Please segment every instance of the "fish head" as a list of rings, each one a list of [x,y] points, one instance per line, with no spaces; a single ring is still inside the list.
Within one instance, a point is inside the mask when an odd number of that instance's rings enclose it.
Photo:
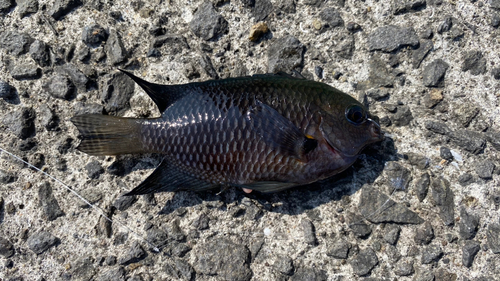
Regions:
[[[369,144],[381,141],[384,137],[381,131],[380,125],[373,118],[365,107],[359,102],[350,96],[335,89],[335,93],[331,94],[322,104],[323,112],[319,128],[323,137],[324,137],[330,148],[346,157],[352,157],[357,155],[363,148]]]

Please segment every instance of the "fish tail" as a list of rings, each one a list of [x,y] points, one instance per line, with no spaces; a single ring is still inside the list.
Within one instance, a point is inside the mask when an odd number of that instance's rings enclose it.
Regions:
[[[81,135],[82,140],[77,149],[91,155],[115,155],[145,152],[141,138],[141,126],[142,120],[138,119],[118,117],[105,115],[88,114],[71,117],[71,121],[77,128]]]

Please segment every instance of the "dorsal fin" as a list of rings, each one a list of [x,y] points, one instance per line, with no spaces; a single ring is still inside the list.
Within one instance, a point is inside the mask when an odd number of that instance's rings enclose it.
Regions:
[[[161,113],[169,106],[184,95],[180,90],[179,85],[163,85],[149,82],[142,79],[125,70],[119,69],[122,72],[128,76],[142,88],[155,103]]]

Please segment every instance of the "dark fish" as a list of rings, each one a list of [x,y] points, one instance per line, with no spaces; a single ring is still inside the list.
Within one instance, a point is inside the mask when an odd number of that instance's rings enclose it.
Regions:
[[[383,139],[379,125],[373,121],[363,105],[350,96],[326,84],[292,77],[285,74],[255,75],[251,77],[232,78],[179,85],[162,85],[147,82],[127,72],[123,71],[146,91],[158,107],[162,114],[160,118],[144,119],[126,118],[102,115],[79,115],[71,119],[81,133],[82,141],[77,149],[91,155],[114,155],[136,153],[158,153],[164,155],[164,159],[158,168],[143,182],[127,195],[134,195],[169,191],[190,190],[199,191],[227,185],[265,192],[272,192],[321,180],[341,172],[351,165],[365,146]]]

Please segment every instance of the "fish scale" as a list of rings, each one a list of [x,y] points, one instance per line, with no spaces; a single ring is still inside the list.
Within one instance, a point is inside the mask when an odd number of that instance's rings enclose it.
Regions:
[[[141,194],[160,191],[201,190],[213,188],[217,185],[230,185],[270,192],[309,183],[331,176],[344,170],[354,162],[362,148],[368,144],[382,139],[379,126],[372,120],[364,107],[353,98],[323,83],[281,75],[260,75],[169,86],[147,82],[129,73],[124,72],[143,88],[162,112],[159,118],[139,119],[90,115],[75,116],[72,120],[82,134],[82,142],[78,148],[87,153],[97,155],[113,155],[127,153],[127,146],[130,153],[158,153],[164,155],[163,163],[142,183],[128,194]]]

